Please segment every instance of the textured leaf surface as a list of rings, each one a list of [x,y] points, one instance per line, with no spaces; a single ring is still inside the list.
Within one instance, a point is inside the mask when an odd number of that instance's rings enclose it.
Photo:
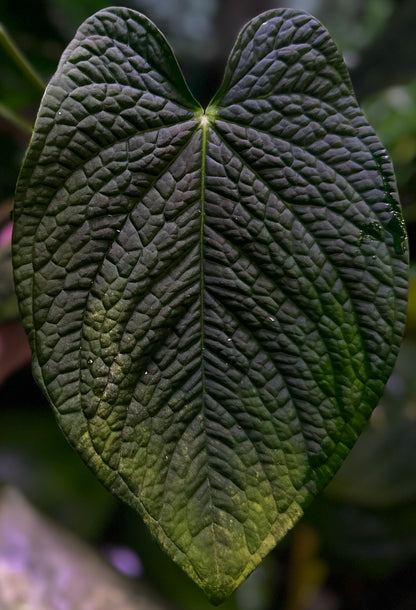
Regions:
[[[16,283],[24,322],[32,344],[34,375],[50,400],[66,436],[106,485],[140,512],[164,548],[217,603],[229,594],[298,519],[305,503],[327,483],[351,447],[380,396],[397,354],[405,319],[406,279],[405,236],[389,158],[355,102],[346,68],[326,30],[308,14],[280,9],[261,15],[245,26],[231,54],[222,86],[204,113],[188,90],[169,46],[154,25],[137,12],[119,8],[101,11],[85,22],[64,54],[43,99],[32,142],[21,173],[16,197],[14,251]]]

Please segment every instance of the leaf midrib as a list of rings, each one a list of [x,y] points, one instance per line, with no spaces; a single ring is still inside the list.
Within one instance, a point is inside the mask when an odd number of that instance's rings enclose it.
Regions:
[[[201,189],[200,212],[200,302],[201,356],[201,387],[202,395],[201,399],[202,413],[204,424],[204,433],[206,441],[206,464],[207,472],[206,479],[208,487],[208,495],[210,499],[210,511],[211,515],[210,524],[211,533],[213,544],[213,561],[217,578],[219,574],[219,564],[217,552],[217,548],[215,528],[214,507],[212,487],[210,478],[211,468],[209,464],[209,459],[206,405],[205,350],[205,305],[204,301],[205,297],[205,293],[204,244],[205,210],[205,191],[206,177],[207,137],[208,126],[210,121],[205,113],[199,117],[202,134],[201,139]]]

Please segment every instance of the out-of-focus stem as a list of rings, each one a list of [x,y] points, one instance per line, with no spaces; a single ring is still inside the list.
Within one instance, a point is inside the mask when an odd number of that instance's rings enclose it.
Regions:
[[[0,45],[3,47],[10,57],[26,77],[30,83],[43,93],[45,89],[45,86],[38,74],[21,52],[11,38],[4,26],[0,22]]]
[[[32,135],[32,126],[29,122],[22,118],[8,107],[0,103],[0,116],[8,121],[16,127],[25,133]]]

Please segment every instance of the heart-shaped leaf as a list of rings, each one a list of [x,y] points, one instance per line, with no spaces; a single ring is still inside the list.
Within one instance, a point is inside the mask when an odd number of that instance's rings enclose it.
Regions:
[[[405,235],[391,166],[384,149],[358,108],[344,63],[325,29],[312,16],[294,10],[274,10],[258,16],[243,29],[232,52],[220,90],[204,112],[188,90],[170,47],[152,22],[134,11],[117,8],[101,11],[85,22],[64,54],[43,99],[31,145],[22,170],[16,195],[14,249],[16,283],[23,319],[32,345],[34,374],[54,408],[62,430],[103,483],[140,512],[158,541],[215,603],[224,600],[298,519],[307,501],[326,484],[342,462],[380,396],[398,351],[405,319],[406,275]]]

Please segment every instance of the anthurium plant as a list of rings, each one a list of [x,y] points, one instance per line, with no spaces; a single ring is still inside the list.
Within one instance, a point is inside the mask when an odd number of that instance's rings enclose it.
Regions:
[[[298,10],[276,9],[257,16],[242,29],[229,58],[222,84],[205,110],[194,98],[162,33],[143,15],[125,8],[108,8],[87,19],[66,49],[43,97],[31,142],[17,184],[14,218],[13,258],[17,296],[32,350],[34,376],[47,397],[68,440],[105,485],[138,511],[159,543],[216,604],[224,601],[298,520],[307,504],[329,481],[350,450],[382,394],[399,350],[405,321],[407,264],[406,237],[390,159],[356,102],[347,69],[330,35],[316,19]]]

